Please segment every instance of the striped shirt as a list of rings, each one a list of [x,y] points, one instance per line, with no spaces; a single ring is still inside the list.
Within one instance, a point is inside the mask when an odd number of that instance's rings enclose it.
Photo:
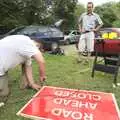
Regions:
[[[82,14],[79,18],[79,24],[83,25],[82,26],[82,29],[85,31],[91,31],[91,29],[95,29],[98,25],[102,25],[103,23],[101,19],[98,14],[94,13],[94,12],[90,15],[89,16],[86,12]]]

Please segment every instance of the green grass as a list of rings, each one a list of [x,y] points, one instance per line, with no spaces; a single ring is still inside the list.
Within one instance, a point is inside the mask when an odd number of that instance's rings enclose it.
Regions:
[[[113,80],[113,76],[108,74],[104,74],[100,72],[96,72],[94,78],[91,78],[91,69],[87,72],[81,73],[80,71],[83,69],[88,67],[88,65],[78,64],[74,55],[70,56],[61,56],[51,55],[45,54],[46,65],[47,81],[47,85],[51,86],[55,86],[67,88],[71,88],[83,90],[101,91],[103,92],[114,93],[117,100],[117,102],[120,108],[120,87],[116,88],[113,88],[112,85]],[[28,90],[21,90],[19,89],[20,75],[20,71],[21,73],[20,67],[18,67],[15,69],[10,71],[11,81],[9,82],[11,87],[11,94],[9,97],[8,101],[4,107],[0,108],[0,120],[29,120],[26,118],[16,116],[16,113],[20,110],[23,105],[27,103],[27,102],[35,93],[36,92],[30,89]],[[34,61],[33,67],[34,77],[37,81],[38,77],[38,71],[37,64]],[[118,82],[120,82],[120,78],[118,75]],[[91,62],[91,67],[92,65],[92,60]]]

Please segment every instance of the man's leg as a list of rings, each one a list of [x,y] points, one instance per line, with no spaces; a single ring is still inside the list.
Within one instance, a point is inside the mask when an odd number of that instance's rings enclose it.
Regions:
[[[79,41],[78,46],[78,62],[81,62],[83,59],[83,55],[82,54],[84,50],[85,52],[85,46],[86,48],[85,41],[85,34],[82,34]]]
[[[22,75],[20,81],[20,89],[30,88],[29,87],[29,85],[28,80],[27,80],[25,75]]]
[[[86,38],[87,36],[86,40],[87,50],[89,54],[88,53],[89,58],[91,54],[94,50],[94,35],[95,37],[94,32],[91,32],[87,33],[87,34]]]
[[[90,65],[90,60],[91,54],[94,50],[94,32],[91,32],[87,33],[86,37],[86,41],[87,49],[88,53],[86,61],[89,63],[89,67]]]
[[[6,102],[10,91],[9,92],[8,81],[8,75],[3,75],[5,76],[1,76],[0,79],[0,102]]]
[[[22,64],[21,69],[22,69],[21,73],[22,71],[21,75],[20,84],[20,89],[30,88],[29,87],[29,83],[26,76],[25,71],[25,64]]]

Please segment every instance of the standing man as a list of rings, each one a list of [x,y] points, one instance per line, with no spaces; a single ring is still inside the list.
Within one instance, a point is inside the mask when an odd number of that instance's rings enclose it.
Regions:
[[[40,51],[38,47],[39,47],[39,43],[30,39],[28,36],[20,35],[10,35],[12,36],[8,36],[0,40],[0,102],[3,96],[4,97],[8,95],[9,93],[8,81],[9,81],[8,75],[8,71],[13,68],[17,66],[17,65],[21,65],[22,67],[22,77],[24,82],[23,87],[29,86],[30,87],[33,89],[38,90],[40,89],[40,86],[37,84],[35,82],[33,78],[32,71],[32,63],[31,58],[32,58],[37,62],[39,69],[40,79],[39,77],[40,82],[42,82],[46,79],[45,68],[45,62],[41,52]]]
[[[84,53],[84,51],[87,51],[88,57],[92,54],[90,53],[94,51],[94,40],[95,36],[94,33],[96,32],[102,27],[103,23],[98,14],[94,13],[93,10],[94,6],[92,2],[88,2],[87,5],[87,12],[83,13],[80,17],[79,20],[79,29],[81,33],[81,36],[79,40],[78,46],[79,54],[79,58],[80,56],[80,55]]]

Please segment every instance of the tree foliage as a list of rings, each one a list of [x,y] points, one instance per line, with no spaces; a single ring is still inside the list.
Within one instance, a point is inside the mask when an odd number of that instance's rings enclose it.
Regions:
[[[112,27],[113,20],[114,22],[116,20],[116,16],[113,11],[112,8],[112,3],[105,3],[107,4],[103,4],[102,6],[99,6],[95,8],[95,12],[98,13],[103,21],[104,25],[104,27]]]
[[[119,14],[120,10],[120,2],[119,2],[115,4],[114,3],[112,7],[114,14],[116,15],[116,19],[117,20],[113,21],[112,25],[115,27],[120,27],[120,12]]]
[[[22,25],[41,24],[45,25],[49,24],[53,24],[55,22],[60,19],[64,19],[64,23],[62,27],[62,29],[77,29],[78,18],[85,10],[84,6],[82,4],[78,4],[78,0],[0,0],[0,12],[1,10],[0,17],[0,26],[6,26],[9,28],[11,28]],[[120,7],[120,2],[116,3],[112,2],[114,3],[107,3],[100,6],[98,6],[95,8],[95,12],[99,14],[103,21],[105,27],[119,27],[120,25],[120,13],[119,15]]]
[[[74,21],[74,12],[77,1],[77,0],[41,0],[1,0],[0,3],[0,11],[2,11],[0,15],[0,25],[8,26],[9,27],[13,27],[21,25],[41,24],[50,24],[61,18],[66,20],[66,24],[67,28],[70,24],[71,27],[73,27]]]
[[[81,4],[77,4],[76,7],[75,13],[76,21],[76,25],[75,23],[76,30],[78,27],[78,20],[80,16],[84,11],[85,13],[85,9],[83,5]]]
[[[64,19],[65,23],[64,21],[64,27],[62,28],[66,29],[70,29],[74,28],[75,24],[75,19],[76,21],[75,14],[75,10],[77,2],[77,0],[62,0],[56,1],[58,0],[53,0],[53,7],[52,5],[53,9],[53,15],[55,19],[61,18]]]

